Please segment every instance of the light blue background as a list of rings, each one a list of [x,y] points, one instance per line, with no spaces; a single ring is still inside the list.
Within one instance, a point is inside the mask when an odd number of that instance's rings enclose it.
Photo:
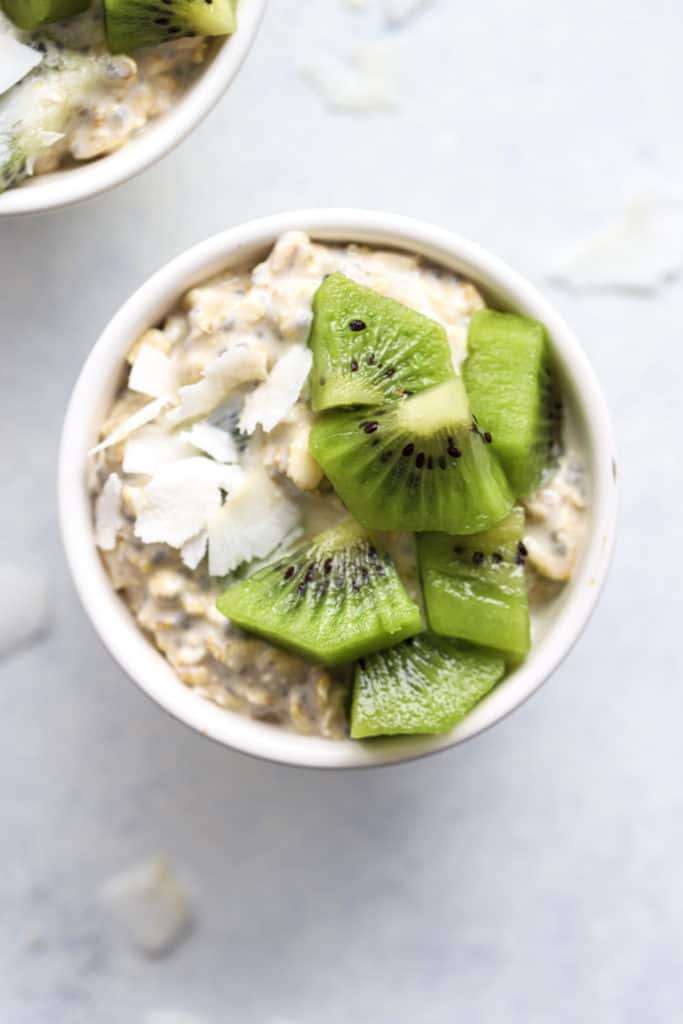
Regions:
[[[138,1024],[152,1008],[184,1008],[210,1024],[575,1024],[668,1024],[681,1019],[683,900],[681,575],[683,294],[678,280],[651,298],[573,295],[543,283],[555,249],[620,213],[622,185],[635,169],[653,170],[674,181],[682,169],[683,13],[679,0],[576,0],[572,3],[436,0],[406,30],[396,112],[336,115],[326,108],[297,72],[315,45],[345,52],[380,35],[379,19],[342,8],[340,0],[273,0],[262,34],[236,86],[194,135],[158,166],[113,193],[62,213],[0,223],[0,341],[3,353],[0,555],[49,572],[54,626],[47,640],[0,665],[0,1019],[3,1024]],[[104,654],[75,598],[58,541],[54,497],[57,442],[63,411],[77,370],[106,321],[135,287],[167,259],[209,234],[248,218],[293,207],[334,204],[381,207],[433,220],[484,243],[545,287],[581,337],[611,403],[620,450],[621,530],[613,571],[600,608],[570,659],[536,698],[493,731],[462,748],[417,764],[372,773],[331,775],[276,768],[228,752],[195,736],[149,703]],[[114,938],[96,900],[103,878],[159,850],[167,851],[192,886],[198,919],[193,936],[166,960],[148,963]]]

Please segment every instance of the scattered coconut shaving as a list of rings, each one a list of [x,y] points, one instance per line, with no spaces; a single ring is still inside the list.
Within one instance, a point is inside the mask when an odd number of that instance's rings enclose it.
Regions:
[[[632,190],[626,200],[622,214],[618,219],[605,225],[572,247],[559,258],[548,276],[550,280],[576,291],[601,290],[648,294],[654,292],[680,275],[683,268],[683,188],[652,182]]]
[[[95,502],[95,543],[101,550],[110,551],[115,548],[118,533],[124,522],[121,505],[122,495],[122,485],[119,475],[111,472]]]
[[[236,465],[227,466],[200,456],[196,456],[171,463],[161,468],[143,490],[140,501],[140,509],[135,526],[135,536],[146,543],[165,543],[179,549],[207,527],[209,520],[220,510],[223,493],[230,494],[238,485],[242,477],[242,470]]]
[[[331,108],[341,110],[370,112],[394,109],[398,104],[397,65],[397,55],[393,44],[384,42],[368,45],[356,50],[348,62],[329,52],[320,52],[300,68],[301,74]]]
[[[107,437],[90,451],[90,455],[94,455],[103,450],[121,441],[158,417],[168,404],[168,400],[162,399],[156,399],[138,410],[124,421]]]
[[[205,1018],[199,1017],[195,1014],[184,1010],[166,1009],[159,1009],[146,1012],[143,1019],[143,1024],[207,1024]]]
[[[204,557],[206,553],[208,542],[208,531],[205,529],[199,532],[196,536],[185,542],[181,549],[181,557],[184,564],[191,570],[195,570]]]
[[[39,51],[22,43],[7,31],[6,33],[0,23],[0,95],[14,86],[42,62],[44,54]]]
[[[433,0],[383,0],[383,8],[385,20],[390,27],[402,27],[411,20],[414,16],[422,11]]]
[[[174,359],[170,358],[158,349],[148,344],[144,344],[140,348],[130,371],[128,385],[131,390],[154,398],[171,399],[176,395],[178,387],[178,369]]]
[[[178,424],[190,419],[208,414],[221,404],[233,389],[243,383],[264,380],[267,374],[266,355],[263,350],[245,345],[239,344],[225,351],[206,368],[203,379],[194,384],[179,388],[180,405],[168,413],[168,418],[171,423]]]
[[[239,454],[234,440],[230,433],[213,424],[203,421],[193,425],[190,430],[182,433],[180,437],[191,446],[207,454],[213,459],[222,463],[235,463],[239,461]]]
[[[150,424],[137,432],[127,440],[122,467],[125,474],[153,475],[163,466],[181,459],[195,456],[197,449],[180,435],[159,424]]]
[[[27,647],[43,638],[49,630],[49,608],[47,583],[43,574],[23,563],[21,565],[10,562],[0,562],[0,659],[22,648]]]
[[[295,404],[308,377],[312,363],[312,354],[309,348],[298,346],[289,350],[275,363],[267,380],[253,391],[245,400],[239,426],[241,433],[252,434],[259,423],[267,434],[285,418]]]
[[[232,572],[242,563],[266,556],[278,546],[299,523],[299,513],[297,507],[286,498],[282,490],[274,484],[265,472],[259,469],[244,477],[240,484],[228,497],[222,506],[213,513],[208,521],[209,543],[209,571],[211,575],[222,576]]]
[[[178,879],[172,866],[166,858],[158,856],[108,880],[101,889],[101,901],[117,924],[124,932],[131,943],[147,956],[161,956],[170,951],[189,932],[192,916],[188,895]]]

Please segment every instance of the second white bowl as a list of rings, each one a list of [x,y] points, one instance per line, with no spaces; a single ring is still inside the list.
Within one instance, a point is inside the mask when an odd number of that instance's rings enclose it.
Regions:
[[[61,527],[69,565],[81,600],[103,642],[122,667],[153,700],[183,722],[226,746],[271,760],[301,766],[340,768],[396,763],[450,747],[473,736],[501,720],[543,684],[566,656],[592,613],[607,573],[615,534],[616,494],[612,433],[605,401],[581,346],[557,312],[532,285],[496,257],[468,241],[426,223],[382,213],[351,210],[301,211],[254,221],[221,233],[178,257],[147,281],[118,312],[93,348],[76,385],[64,425],[59,464],[59,503]],[[144,330],[156,324],[188,288],[223,269],[262,259],[283,232],[299,228],[319,240],[364,243],[416,252],[474,281],[492,305],[534,317],[547,325],[567,410],[588,465],[591,489],[588,533],[573,578],[535,624],[533,647],[525,662],[503,680],[450,734],[434,737],[414,737],[365,742],[346,740],[334,741],[297,735],[218,707],[189,690],[141,631],[113,588],[94,545],[91,501],[86,482],[88,455],[115,395],[127,351]]]

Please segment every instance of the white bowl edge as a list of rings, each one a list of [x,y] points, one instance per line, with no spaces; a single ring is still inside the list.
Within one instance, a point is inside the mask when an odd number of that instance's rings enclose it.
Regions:
[[[585,354],[563,319],[535,288],[502,261],[471,242],[432,225],[400,216],[368,211],[323,209],[301,211],[259,219],[227,230],[190,249],[157,272],[119,310],[96,343],[79,376],[66,414],[59,456],[59,515],[65,550],[79,596],[105,646],[141,689],[171,714],[208,737],[242,752],[289,765],[331,768],[361,767],[402,762],[461,743],[495,724],[521,704],[545,682],[570,651],[592,613],[608,571],[615,535],[617,501],[614,445],[606,403]],[[557,623],[533,648],[527,660],[490,694],[449,735],[434,737],[414,737],[365,742],[304,737],[217,707],[189,690],[144,636],[111,586],[94,544],[90,498],[86,483],[87,456],[120,376],[125,352],[144,329],[157,323],[187,288],[230,265],[253,259],[266,252],[279,235],[296,228],[322,240],[364,242],[417,252],[478,282],[502,307],[508,306],[543,321],[548,328],[559,369],[572,392],[586,444],[591,480],[591,527],[574,576],[555,603]]]
[[[151,166],[182,141],[207,115],[227,90],[237,74],[253,44],[269,0],[240,0],[238,11],[238,26],[235,32],[220,45],[210,62],[170,111],[146,125],[143,131],[128,141],[121,149],[97,159],[30,179],[19,186],[0,193],[0,218],[60,209],[86,200],[116,187]]]

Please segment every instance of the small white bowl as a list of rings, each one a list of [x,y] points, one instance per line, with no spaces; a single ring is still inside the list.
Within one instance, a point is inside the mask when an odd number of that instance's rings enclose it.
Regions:
[[[608,570],[615,532],[616,494],[612,433],[604,398],[580,345],[554,308],[526,281],[503,262],[472,243],[426,223],[377,212],[349,210],[320,210],[289,213],[254,221],[219,234],[179,256],[148,280],[113,318],[87,359],[74,391],[64,425],[59,462],[59,503],[61,528],[69,565],[81,600],[104,644],[122,667],[146,693],[170,713],[203,734],[234,749],[274,761],[301,766],[341,768],[397,763],[453,746],[495,724],[526,700],[557,668],[579,636],[595,606]],[[180,681],[169,664],[145,637],[113,589],[94,544],[91,501],[85,481],[88,456],[119,383],[125,354],[142,331],[158,322],[188,288],[225,268],[264,257],[282,232],[300,228],[319,240],[364,243],[407,250],[424,256],[473,280],[495,305],[535,317],[547,325],[569,417],[588,464],[591,486],[588,534],[572,580],[535,624],[534,644],[528,657],[449,734],[436,737],[414,737],[364,742],[304,737],[220,708],[197,695]]]
[[[102,193],[122,183],[153,164],[178,144],[204,119],[233,81],[254,41],[269,0],[240,0],[238,8],[238,26],[234,34],[217,43],[215,51],[192,85],[167,114],[151,121],[140,133],[129,140],[121,149],[100,158],[54,172],[28,179],[19,186],[0,194],[0,217],[42,212],[68,206]]]

